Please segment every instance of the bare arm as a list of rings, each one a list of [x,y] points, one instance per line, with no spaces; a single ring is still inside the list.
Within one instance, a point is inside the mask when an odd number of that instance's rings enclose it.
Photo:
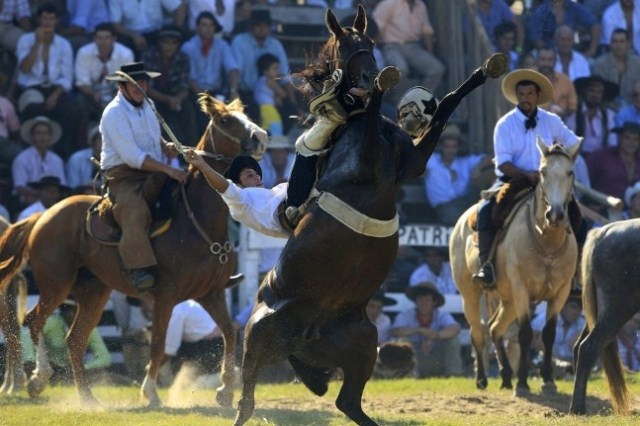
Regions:
[[[503,174],[508,177],[511,178],[518,176],[524,176],[528,179],[531,184],[535,186],[539,180],[539,176],[537,171],[531,171],[523,170],[517,167],[511,162],[506,162],[498,166],[498,167]]]
[[[222,194],[226,191],[229,186],[229,182],[220,174],[208,165],[201,155],[197,154],[194,150],[190,149],[185,151],[184,159],[190,164],[196,167],[202,173],[209,184],[213,189]]]

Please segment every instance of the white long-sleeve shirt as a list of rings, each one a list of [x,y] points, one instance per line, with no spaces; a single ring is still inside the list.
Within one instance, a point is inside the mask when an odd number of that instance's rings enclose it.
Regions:
[[[48,65],[46,68],[42,56],[43,46],[40,46],[37,59],[28,73],[23,73],[18,66],[17,82],[20,87],[27,87],[39,85],[47,83],[60,86],[66,91],[70,91],[72,87],[74,67],[73,66],[73,50],[69,41],[55,33],[49,52]],[[17,61],[19,65],[27,56],[36,42],[35,32],[23,34],[18,41],[16,52]]]
[[[287,193],[288,183],[282,183],[270,189],[256,187],[246,188],[241,188],[229,180],[229,186],[225,192],[221,194],[224,201],[228,205],[231,217],[235,220],[264,234],[276,237],[288,238],[289,234],[285,231],[279,221],[277,213],[279,206],[286,197]]]
[[[145,100],[141,107],[137,108],[127,101],[119,91],[112,101],[106,106],[100,122],[99,129],[103,137],[103,142],[101,156],[101,169],[106,170],[113,167],[124,164],[139,170],[146,156],[159,161],[163,161],[161,145],[161,139],[160,124],[150,105]]]
[[[175,356],[182,342],[196,342],[212,334],[216,328],[216,324],[209,314],[200,304],[195,301],[190,299],[175,305],[168,325],[165,343],[165,353],[171,356]]]

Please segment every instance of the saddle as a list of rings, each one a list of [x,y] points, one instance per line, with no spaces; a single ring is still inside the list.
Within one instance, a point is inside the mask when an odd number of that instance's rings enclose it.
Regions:
[[[492,224],[494,229],[500,230],[508,225],[507,220],[516,206],[520,204],[534,189],[526,177],[520,176],[512,179],[506,183],[495,193],[483,193],[483,197],[487,198],[495,197],[495,205],[492,211]],[[468,219],[468,225],[472,230],[477,231],[478,211],[472,212]]]
[[[90,236],[100,243],[106,245],[117,245],[121,238],[121,230],[113,215],[113,207],[116,204],[108,192],[88,208],[85,225],[87,231]],[[162,188],[156,200],[149,203],[149,206],[153,220],[149,233],[150,239],[163,234],[170,228],[173,216],[175,212],[180,195],[180,187],[178,183],[171,179],[167,179]]]

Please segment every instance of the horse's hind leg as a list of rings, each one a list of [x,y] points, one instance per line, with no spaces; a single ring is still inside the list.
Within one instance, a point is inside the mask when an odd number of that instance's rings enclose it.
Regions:
[[[481,320],[480,301],[482,297],[482,291],[473,289],[468,286],[462,287],[458,287],[467,292],[462,293],[464,300],[463,306],[465,315],[470,327],[470,334],[471,340],[475,353],[476,385],[477,389],[486,389],[488,384],[485,369],[485,357],[486,353],[485,338],[485,330]]]
[[[17,302],[16,298],[17,288],[20,284],[15,278],[10,285],[5,290],[0,292],[0,329],[5,337],[6,351],[6,360],[4,380],[0,389],[0,393],[13,394],[17,392],[23,387],[26,382],[26,375],[22,366],[21,346],[20,335],[20,326],[17,315]]]
[[[81,286],[79,290],[75,295],[77,303],[77,309],[74,321],[66,338],[67,347],[76,386],[79,394],[80,400],[83,404],[97,405],[97,401],[91,391],[90,384],[84,366],[84,356],[86,351],[89,335],[99,322],[105,305],[110,294],[110,289],[97,280],[90,282],[78,282]]]
[[[216,400],[222,406],[228,407],[232,405],[235,377],[237,334],[233,326],[227,307],[224,288],[210,294],[209,297],[198,300],[211,316],[221,330],[224,343],[224,354],[220,376],[222,384],[217,390]]]
[[[501,389],[512,389],[512,379],[513,371],[510,365],[504,342],[504,336],[508,327],[512,323],[515,318],[515,312],[512,305],[508,303],[502,302],[499,306],[496,312],[489,323],[489,333],[494,344],[500,368],[500,373],[502,380]]]

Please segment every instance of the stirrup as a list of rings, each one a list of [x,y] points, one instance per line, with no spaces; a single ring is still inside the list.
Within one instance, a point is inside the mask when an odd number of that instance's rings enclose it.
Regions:
[[[495,290],[496,288],[495,271],[492,262],[486,261],[481,267],[477,274],[473,274],[472,278],[473,282],[481,286],[484,290],[488,291]]]

